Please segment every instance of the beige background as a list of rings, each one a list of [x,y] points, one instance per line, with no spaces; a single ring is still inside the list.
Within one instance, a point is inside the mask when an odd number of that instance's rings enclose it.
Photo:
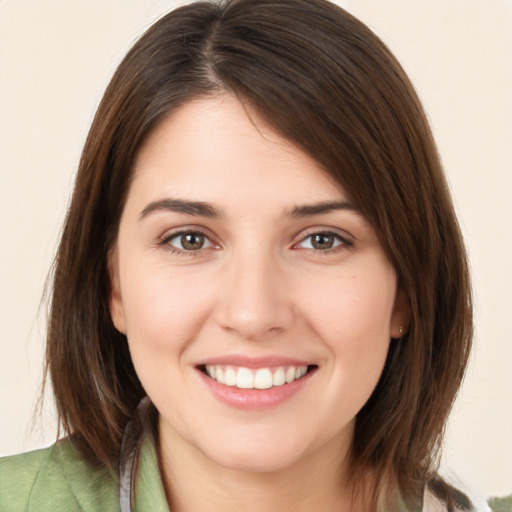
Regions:
[[[512,200],[512,2],[508,0],[346,0],[340,3],[372,27],[395,52],[414,82],[429,114],[447,171],[470,253],[476,300],[476,347],[468,375],[449,425],[443,467],[487,496],[512,493]],[[51,263],[81,148],[97,104],[116,65],[142,30],[175,5],[186,3],[166,0],[0,0],[0,456],[49,444],[55,432],[51,402],[30,432],[31,417],[40,386],[45,310],[38,311],[46,275]]]

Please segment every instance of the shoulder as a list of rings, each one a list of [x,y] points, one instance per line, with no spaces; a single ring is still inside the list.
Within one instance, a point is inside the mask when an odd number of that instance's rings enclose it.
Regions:
[[[512,494],[502,498],[492,498],[488,501],[491,508],[492,512],[503,512],[512,511]]]
[[[473,496],[470,498],[461,491],[441,480],[438,480],[433,482],[425,488],[423,507],[421,512],[492,512],[488,505],[483,502],[479,503],[473,501]]]
[[[48,448],[0,459],[0,512],[46,512],[96,511],[119,510],[117,477],[107,469],[93,464],[83,458],[69,439],[64,439]]]

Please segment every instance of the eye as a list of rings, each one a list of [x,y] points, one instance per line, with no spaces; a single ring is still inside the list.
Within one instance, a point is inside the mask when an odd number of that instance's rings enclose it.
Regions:
[[[309,249],[319,251],[328,251],[341,246],[352,246],[352,243],[338,234],[330,232],[318,232],[309,235],[300,242],[298,246],[305,249]]]
[[[206,235],[200,232],[192,231],[185,232],[176,233],[166,238],[163,242],[179,251],[188,252],[198,251],[202,249],[208,248],[213,246],[213,244]]]

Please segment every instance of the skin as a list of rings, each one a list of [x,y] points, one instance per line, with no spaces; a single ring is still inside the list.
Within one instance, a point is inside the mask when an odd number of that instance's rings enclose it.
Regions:
[[[405,302],[397,291],[397,278],[372,227],[351,203],[347,194],[307,155],[275,132],[249,107],[227,93],[216,97],[191,101],[167,117],[149,136],[136,158],[133,180],[120,223],[119,236],[110,261],[112,288],[110,307],[115,327],[127,335],[134,366],[147,393],[159,411],[159,454],[166,493],[174,511],[338,510],[350,501],[346,457],[352,441],[356,414],[368,399],[381,375],[391,337],[397,337],[406,320]],[[289,357],[306,361],[316,369],[297,393],[275,407],[243,411],[220,402],[211,392],[196,365],[210,358],[233,355]],[[168,198],[206,203],[219,211],[217,217],[178,212],[161,205]],[[289,215],[297,207],[327,202],[342,203],[342,207],[315,214]],[[204,244],[198,249],[184,251],[181,230],[204,233]],[[332,249],[319,248],[311,243],[313,233],[331,233]]]

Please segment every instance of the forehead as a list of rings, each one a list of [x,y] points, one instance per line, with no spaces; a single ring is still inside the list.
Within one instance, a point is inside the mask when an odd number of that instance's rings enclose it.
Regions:
[[[191,101],[167,116],[151,133],[139,151],[135,161],[132,188],[146,196],[158,194],[171,196],[184,195],[191,199],[221,201],[237,197],[242,203],[256,196],[263,197],[269,200],[285,196],[292,201],[322,201],[337,200],[345,197],[344,192],[313,158],[277,133],[254,110],[231,95],[225,94],[219,96]]]

